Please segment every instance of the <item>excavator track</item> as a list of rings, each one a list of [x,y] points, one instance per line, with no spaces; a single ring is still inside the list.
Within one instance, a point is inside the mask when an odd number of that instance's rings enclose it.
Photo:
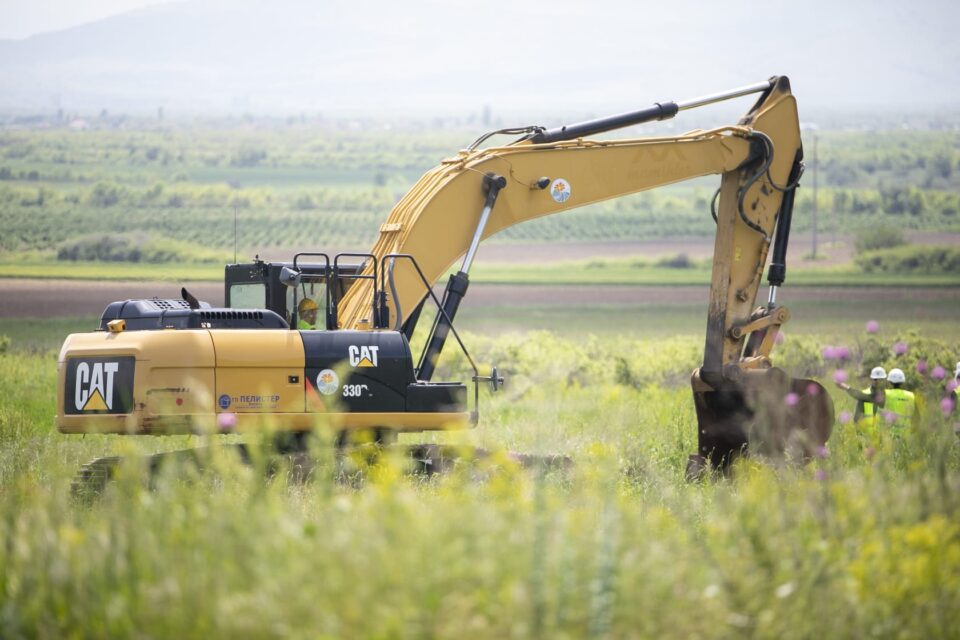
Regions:
[[[482,480],[498,472],[501,461],[528,471],[547,474],[564,474],[572,468],[573,462],[569,457],[561,455],[537,455],[506,452],[499,453],[481,448],[456,445],[422,444],[407,445],[371,443],[341,447],[331,450],[333,465],[333,479],[340,484],[355,484],[363,478],[364,470],[379,464],[384,460],[405,459],[408,463],[406,470],[407,476],[425,478],[447,474],[468,465],[473,479]],[[170,463],[189,464],[202,473],[206,468],[204,461],[210,458],[208,447],[201,447],[154,454],[141,458],[107,457],[95,459],[81,467],[71,483],[71,496],[78,502],[90,504],[96,501],[107,489],[122,464],[135,461],[143,462],[147,473],[146,484],[152,489],[161,470]],[[264,468],[267,479],[282,471],[287,471],[289,481],[298,484],[306,483],[315,477],[319,462],[307,449],[288,449],[274,453]],[[235,450],[243,464],[252,465],[252,458],[246,444],[222,445],[223,450]]]
[[[95,459],[81,466],[71,483],[70,491],[72,498],[79,502],[91,502],[101,495],[113,477],[116,469],[123,459],[118,456],[113,456]]]

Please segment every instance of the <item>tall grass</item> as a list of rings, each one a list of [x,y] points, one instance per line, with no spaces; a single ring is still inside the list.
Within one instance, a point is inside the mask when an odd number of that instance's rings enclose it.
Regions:
[[[482,426],[471,432],[436,437],[486,446],[568,454],[576,461],[570,472],[522,471],[501,454],[436,479],[410,478],[389,462],[366,471],[361,482],[336,481],[337,467],[320,442],[314,452],[321,463],[306,483],[295,483],[286,472],[267,478],[257,457],[253,468],[238,464],[227,449],[211,452],[213,471],[199,477],[187,471],[162,474],[148,490],[141,466],[128,464],[101,500],[87,506],[70,501],[68,485],[78,463],[96,455],[135,454],[199,444],[195,439],[74,438],[52,432],[56,378],[52,353],[12,352],[0,355],[0,386],[9,394],[0,409],[0,637],[357,637],[556,638],[605,637],[950,637],[960,624],[960,457],[950,421],[931,410],[920,429],[866,436],[839,424],[826,455],[801,468],[747,461],[729,478],[694,485],[683,481],[683,464],[695,445],[695,424],[684,373],[696,360],[698,339],[681,337],[664,346],[638,340],[565,340],[547,333],[504,341],[479,341],[478,358],[510,363],[508,389],[487,401]],[[830,374],[814,343],[784,353],[788,368]]]

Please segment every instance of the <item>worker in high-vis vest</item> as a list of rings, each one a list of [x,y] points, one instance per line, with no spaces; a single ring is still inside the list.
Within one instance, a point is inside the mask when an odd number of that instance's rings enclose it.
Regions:
[[[917,400],[914,393],[901,387],[907,381],[904,372],[898,368],[894,368],[889,372],[887,380],[892,388],[886,389],[884,410],[894,426],[906,426],[912,422],[917,414]]]
[[[960,406],[960,362],[958,362],[955,369],[954,378],[955,385],[953,390],[952,403],[950,406],[950,412],[954,415],[960,415],[960,410],[958,410],[958,406]],[[960,422],[954,422],[954,433],[960,438]]]
[[[855,389],[846,383],[838,382],[837,386],[844,390],[848,395],[857,400],[854,416],[854,420],[857,426],[865,428],[875,426],[878,413],[885,405],[885,381],[888,375],[883,367],[877,366],[872,369],[870,375],[872,385],[862,390]]]
[[[957,411],[957,406],[960,405],[960,362],[958,362],[955,369],[954,378],[955,383],[953,393],[954,407],[954,411]]]
[[[312,330],[316,328],[318,308],[317,302],[309,298],[303,298],[298,304],[297,308],[298,316],[297,328],[301,330]]]

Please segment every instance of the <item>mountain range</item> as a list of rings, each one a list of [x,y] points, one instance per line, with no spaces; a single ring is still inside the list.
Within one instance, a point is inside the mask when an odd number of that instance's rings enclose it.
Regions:
[[[788,74],[802,103],[822,108],[880,109],[960,107],[960,41],[952,32],[960,17],[960,4],[948,2],[752,2],[737,0],[715,3],[675,0],[668,3],[560,0],[549,3],[496,0],[474,3],[433,0],[401,2],[354,0],[188,0],[152,6],[68,29],[17,40],[0,40],[0,110],[48,109],[145,111],[285,113],[311,112],[444,113],[483,108],[532,112],[643,107],[654,101],[688,98],[762,80],[773,74]]]

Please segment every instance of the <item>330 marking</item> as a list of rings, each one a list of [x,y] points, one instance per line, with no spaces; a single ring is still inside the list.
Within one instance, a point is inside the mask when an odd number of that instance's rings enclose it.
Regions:
[[[356,384],[354,385],[343,385],[343,397],[359,397],[366,394],[369,389],[367,384]]]

